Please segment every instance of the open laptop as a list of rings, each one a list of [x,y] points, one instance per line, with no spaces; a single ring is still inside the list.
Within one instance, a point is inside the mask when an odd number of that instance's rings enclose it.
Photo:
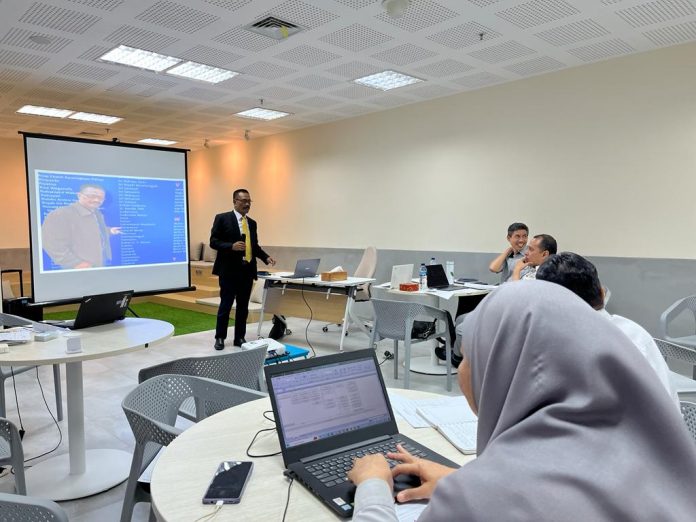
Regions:
[[[299,279],[315,277],[320,263],[319,257],[314,259],[301,259],[296,262],[295,272],[277,272],[272,275],[290,279]]]
[[[427,275],[427,283],[428,289],[433,289],[447,291],[461,290],[463,286],[451,285],[449,282],[442,264],[436,264],[434,265],[426,265]]]
[[[264,368],[286,474],[297,479],[341,517],[352,517],[355,488],[346,475],[352,466],[353,459],[370,453],[393,451],[398,442],[413,454],[456,468],[458,465],[399,433],[374,350],[368,349],[312,358]],[[395,489],[399,490],[419,485],[419,478],[412,476],[400,475],[395,478]]]
[[[411,282],[413,275],[414,264],[405,264],[403,265],[394,265],[392,269],[391,280],[390,285],[390,289],[394,289],[398,290],[401,283],[407,283]]]
[[[86,296],[82,298],[75,320],[59,321],[45,321],[51,325],[66,327],[73,330],[82,329],[103,324],[111,323],[124,318],[131,299],[133,294],[133,290],[124,291]]]

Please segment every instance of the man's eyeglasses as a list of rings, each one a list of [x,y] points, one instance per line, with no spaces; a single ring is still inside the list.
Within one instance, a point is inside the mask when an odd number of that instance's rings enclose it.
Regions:
[[[235,201],[245,204],[246,203],[252,204],[250,203],[254,202],[250,199],[236,199]]]
[[[82,193],[81,191],[80,195],[88,199],[102,200],[104,199],[104,195],[98,194],[90,194]]]

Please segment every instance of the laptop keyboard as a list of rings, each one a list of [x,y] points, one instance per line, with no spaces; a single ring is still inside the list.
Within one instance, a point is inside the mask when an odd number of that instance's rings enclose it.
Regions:
[[[309,464],[305,467],[309,472],[323,483],[327,487],[333,487],[349,481],[347,474],[353,466],[353,460],[367,455],[380,453],[384,455],[390,467],[391,468],[398,464],[399,462],[386,457],[387,452],[397,452],[396,446],[397,442],[403,446],[408,452],[417,457],[426,457],[428,454],[420,450],[407,443],[392,440],[387,442],[364,448]]]

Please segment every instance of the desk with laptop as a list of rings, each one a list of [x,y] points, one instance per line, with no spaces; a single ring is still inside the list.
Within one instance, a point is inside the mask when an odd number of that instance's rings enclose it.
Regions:
[[[299,317],[308,316],[316,320],[343,324],[339,345],[339,351],[343,351],[343,344],[346,331],[350,324],[355,324],[369,336],[369,333],[361,322],[352,315],[352,307],[358,288],[363,285],[374,282],[373,278],[348,277],[347,279],[338,281],[323,281],[317,275],[320,259],[298,259],[294,272],[278,272],[259,276],[264,282],[262,304],[256,336],[260,337],[265,314],[272,314]]]
[[[154,469],[151,485],[152,504],[159,521],[193,520],[211,513],[216,508],[201,503],[208,484],[220,462],[226,460],[246,460],[245,451],[257,431],[274,425],[261,414],[270,407],[277,422],[275,430],[259,435],[249,450],[250,455],[282,454],[254,460],[254,469],[240,504],[223,506],[221,516],[242,520],[280,520],[289,494],[288,520],[335,520],[335,515],[350,517],[355,486],[345,477],[354,456],[387,451],[398,442],[404,444],[413,452],[456,468],[471,458],[460,453],[431,427],[415,429],[403,420],[396,421],[373,349],[314,358],[265,368],[270,397],[231,408],[198,423],[184,432],[167,447]],[[410,390],[393,390],[406,398],[436,398],[442,396]],[[397,488],[413,487],[415,477],[403,476],[396,479]],[[305,487],[290,487],[287,477],[291,477]]]

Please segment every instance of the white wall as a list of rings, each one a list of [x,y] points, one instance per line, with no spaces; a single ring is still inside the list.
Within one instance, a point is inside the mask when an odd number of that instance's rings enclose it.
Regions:
[[[412,249],[487,252],[503,249],[506,226],[513,221],[526,221],[533,233],[552,233],[563,250],[574,250],[587,255],[671,258],[696,258],[694,195],[696,186],[696,43],[609,61],[302,130],[192,153],[190,164],[193,239],[207,239],[214,214],[231,208],[231,191],[238,186],[248,187],[254,200],[251,215],[260,221],[261,242],[266,245],[359,248],[371,243],[383,249]]]

